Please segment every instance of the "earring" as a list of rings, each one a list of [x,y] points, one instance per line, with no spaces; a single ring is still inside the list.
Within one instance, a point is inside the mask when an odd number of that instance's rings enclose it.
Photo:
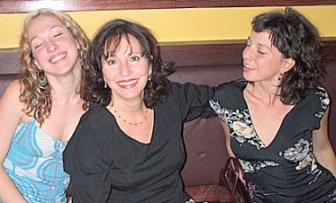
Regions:
[[[148,81],[151,81],[152,79],[152,75],[151,73],[148,77]]]
[[[106,81],[104,81],[104,88],[106,89],[108,86]]]
[[[283,76],[283,73],[280,73],[278,77],[278,81],[281,81]]]
[[[79,62],[81,67],[83,67],[84,63],[82,51],[79,49],[78,48]]]
[[[39,81],[39,85],[40,89],[46,89],[47,85],[48,85],[48,81],[45,75],[43,70],[38,70],[37,75]]]

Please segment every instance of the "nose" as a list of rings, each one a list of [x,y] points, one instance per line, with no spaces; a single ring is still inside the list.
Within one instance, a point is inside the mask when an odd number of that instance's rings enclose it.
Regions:
[[[47,50],[48,52],[52,52],[56,50],[58,46],[57,43],[53,42],[55,41],[50,40],[46,42]]]
[[[251,48],[251,47],[246,46],[243,51],[242,54],[242,56],[244,60],[247,59],[251,59],[253,56],[253,52]]]
[[[131,72],[131,68],[127,62],[121,62],[120,66],[120,70],[119,71],[121,76],[128,76]]]

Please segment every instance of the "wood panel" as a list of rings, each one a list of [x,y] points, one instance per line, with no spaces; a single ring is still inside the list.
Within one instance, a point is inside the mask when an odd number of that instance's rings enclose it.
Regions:
[[[175,61],[176,66],[182,67],[185,66],[218,66],[234,64],[241,64],[241,54],[243,49],[245,45],[245,42],[233,42],[231,43],[201,44],[188,44],[166,45],[161,45],[161,52],[162,58],[166,61]],[[16,49],[0,49],[0,74],[14,74],[19,72],[20,62],[20,52]],[[336,39],[332,40],[327,40],[323,41],[324,45],[323,52],[323,56],[326,61],[332,61],[336,60]]]
[[[0,0],[0,13],[11,13],[30,12],[39,8],[45,7],[63,11],[74,11],[97,10],[106,10],[129,9],[150,9],[173,8],[194,8],[217,7],[240,7],[263,6],[292,6],[315,5],[336,5],[336,0],[319,0],[317,1],[309,0],[241,0]]]

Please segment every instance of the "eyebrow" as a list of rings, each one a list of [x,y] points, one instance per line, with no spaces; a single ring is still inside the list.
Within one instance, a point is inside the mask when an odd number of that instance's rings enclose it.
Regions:
[[[266,45],[268,44],[262,43],[256,43],[257,45],[257,47],[262,48],[264,48],[270,51],[271,53],[272,51],[272,43],[271,46]]]
[[[271,51],[272,51],[272,47],[273,45],[271,42],[271,46],[269,46],[266,44],[260,43],[256,43],[258,47],[262,47],[267,49]],[[247,39],[247,41],[251,41],[250,42],[252,41],[250,35]]]
[[[53,26],[48,30],[52,30],[58,27],[63,28],[64,28],[64,25],[57,25],[59,24]],[[29,44],[31,44],[33,40],[37,38],[39,36],[35,36],[33,37],[29,40]]]
[[[116,50],[117,48],[112,49],[110,48],[108,49],[106,49],[103,53],[102,55],[107,59],[111,57],[115,57]],[[131,50],[128,54],[128,56],[131,56],[133,54],[138,54],[142,56],[145,54],[140,50],[138,51],[133,49],[132,47]]]

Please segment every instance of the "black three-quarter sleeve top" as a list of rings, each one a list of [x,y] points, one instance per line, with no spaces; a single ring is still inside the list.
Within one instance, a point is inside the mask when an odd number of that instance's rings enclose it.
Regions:
[[[184,202],[189,199],[183,188],[180,172],[185,160],[185,154],[182,134],[183,122],[199,117],[215,116],[208,103],[213,94],[212,90],[205,86],[197,86],[190,84],[185,85],[173,83],[172,88],[167,101],[154,107],[154,126],[150,143],[144,144],[129,137],[120,129],[114,117],[107,108],[94,105],[83,115],[75,132],[64,151],[64,163],[65,171],[69,173],[72,179],[73,203],[84,203],[125,202],[129,203],[136,202],[168,202],[175,203]]]

